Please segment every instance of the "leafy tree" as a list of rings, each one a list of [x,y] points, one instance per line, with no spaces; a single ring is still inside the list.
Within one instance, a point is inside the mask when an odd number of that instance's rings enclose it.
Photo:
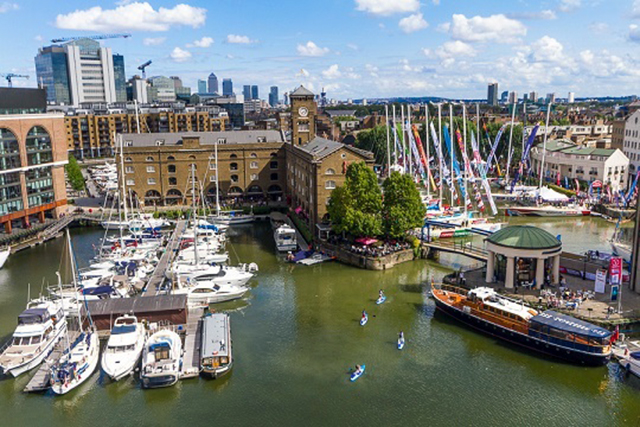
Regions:
[[[350,164],[347,169],[345,185],[338,187],[332,191],[328,209],[332,222],[332,228],[338,233],[347,233],[357,237],[372,236],[377,236],[381,234],[382,230],[381,212],[382,206],[382,197],[375,172],[368,167],[364,162]]]
[[[74,156],[70,155],[68,164],[65,167],[67,173],[67,177],[72,187],[76,191],[80,191],[84,190],[85,186],[85,181],[78,163]]]
[[[374,153],[375,159],[377,164],[383,165],[387,165],[387,133],[386,126],[381,125],[368,130],[365,130],[358,133],[356,139],[356,147],[362,149],[370,151]],[[394,130],[390,130],[390,141],[393,141],[391,132]]]
[[[404,236],[407,230],[413,229],[422,225],[425,213],[425,208],[422,203],[419,191],[409,175],[403,174],[395,171],[383,182],[384,195],[382,217],[384,233],[388,236],[394,238],[399,238]]]

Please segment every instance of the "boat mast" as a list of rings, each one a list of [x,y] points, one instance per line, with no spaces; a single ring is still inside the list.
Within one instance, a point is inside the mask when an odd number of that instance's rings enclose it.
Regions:
[[[426,154],[427,182],[427,194],[430,198],[431,175],[430,168],[430,159],[429,136],[429,112],[428,103],[425,103],[425,134],[426,138],[425,141]]]
[[[442,146],[443,142],[442,137],[442,107],[441,103],[438,103],[438,117],[439,139],[439,154],[441,160],[442,158]],[[440,204],[443,200],[443,167],[447,167],[443,164],[445,160],[439,161],[440,171],[440,187],[439,192]]]
[[[66,231],[66,235],[68,247],[68,251],[70,259],[71,270],[72,276],[72,281],[76,295],[78,297],[78,287],[76,267],[75,262],[75,258],[73,252],[69,230],[67,227]],[[77,304],[79,327],[81,332],[83,332],[83,328],[82,324],[80,304]]]
[[[455,180],[453,164],[454,152],[455,147],[453,145],[453,140],[452,142],[453,134],[453,104],[449,101],[449,124],[450,146],[451,150],[450,157],[450,162],[451,164],[450,169],[452,178],[451,195],[451,205],[455,204],[454,203],[454,195],[453,197],[454,192]]]
[[[192,218],[194,222],[194,255],[195,265],[199,265],[198,252],[198,235],[197,216],[195,215],[196,211],[196,204],[195,181],[195,165],[196,164],[192,163],[191,167],[192,177],[191,175],[192,187]]]
[[[217,138],[214,142],[214,146],[215,166],[215,184],[216,194],[215,198],[216,202],[216,216],[220,216],[219,190],[218,172],[218,145]]]
[[[508,184],[509,180],[509,177],[511,160],[512,142],[514,122],[515,118],[515,113],[517,108],[517,104],[514,100],[513,107],[511,121],[509,140],[508,151],[508,159],[507,163],[506,178],[505,180]]]
[[[397,135],[395,125],[396,127],[396,114],[395,103],[392,107],[392,113],[393,117],[392,119],[393,123],[394,141],[394,166],[398,167],[398,163],[397,142]]]
[[[62,282],[61,277],[59,272],[58,271],[54,274],[56,274],[58,278],[58,284],[62,305],[63,319],[66,326],[66,313],[64,309],[64,302],[63,295]],[[70,348],[69,334],[68,330],[68,326],[67,326],[65,335],[66,345],[67,350],[71,349]]]
[[[545,163],[546,148],[547,140],[549,132],[549,124],[551,105],[551,100],[549,100],[547,111],[545,128],[545,132],[543,144],[542,158],[540,166],[539,190],[541,189],[543,182],[544,163]]]
[[[401,104],[401,142],[402,146],[403,168],[403,173],[407,174],[407,159],[408,159],[406,147],[405,142],[405,124],[404,105]]]
[[[120,153],[120,158],[122,181],[122,194],[120,199],[123,204],[124,214],[124,222],[128,221],[127,201],[126,196],[126,188],[124,162],[124,148],[122,135],[119,135]]]
[[[385,104],[385,108],[386,128],[386,136],[387,150],[386,154],[387,160],[387,176],[390,176],[391,172],[390,147],[390,138],[389,117],[388,104]]]

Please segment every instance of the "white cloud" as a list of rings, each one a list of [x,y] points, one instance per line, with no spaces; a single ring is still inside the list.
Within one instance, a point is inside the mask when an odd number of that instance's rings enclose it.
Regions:
[[[186,46],[189,47],[194,47],[207,48],[211,46],[214,42],[214,39],[210,37],[205,36],[198,40],[196,40],[192,43]]]
[[[399,27],[406,33],[410,33],[424,29],[428,27],[428,23],[424,19],[422,13],[416,13],[401,19],[399,22]]]
[[[563,45],[554,38],[548,36],[544,36],[532,44],[532,56],[535,61],[556,62],[561,62],[567,60],[567,58],[563,51]]]
[[[573,11],[577,9],[581,6],[581,0],[560,0],[559,9],[560,11],[565,12],[569,12]]]
[[[42,42],[44,40],[43,36],[39,35],[35,36],[34,39],[35,41]]]
[[[229,34],[226,39],[226,42],[232,44],[251,44],[256,42],[256,40],[251,40],[248,36],[232,34]]]
[[[629,27],[628,39],[633,42],[639,42],[640,44],[640,28],[639,26],[635,24],[630,24]]]
[[[453,41],[447,41],[441,46],[436,49],[435,53],[439,58],[444,59],[463,56],[475,56],[476,52],[474,48],[470,45],[458,40]],[[429,55],[428,48],[424,50],[425,55]]]
[[[19,5],[15,3],[5,2],[4,2],[0,4],[0,13],[5,13],[11,11],[17,10],[19,9]]]
[[[322,70],[322,74],[325,78],[330,79],[335,79],[341,77],[342,75],[341,70],[340,72],[339,67],[337,64],[333,64],[327,69],[323,71]]]
[[[310,74],[306,69],[302,68],[301,67],[299,74],[298,72],[297,76],[309,77],[310,75]]]
[[[509,18],[520,19],[526,19],[531,20],[535,19],[546,20],[553,20],[557,19],[557,15],[555,11],[551,10],[543,10],[538,12],[525,12],[511,13],[507,15]]]
[[[469,18],[461,14],[453,14],[451,25],[442,25],[440,28],[451,33],[452,38],[467,42],[483,42],[514,43],[527,34],[527,29],[522,23],[516,20],[508,18],[502,14],[485,17],[477,16]]]
[[[352,50],[356,51],[359,50],[359,46],[355,44],[351,43],[350,43],[346,45],[348,46],[347,47]]]
[[[143,45],[148,46],[155,46],[163,44],[166,40],[166,37],[158,37],[156,38],[144,38],[143,41]]]
[[[595,57],[595,55],[590,50],[587,50],[580,52],[580,57],[583,63],[587,65],[592,65],[594,61]]]
[[[195,28],[204,25],[206,18],[206,9],[183,4],[179,4],[170,9],[161,7],[156,11],[148,2],[134,2],[121,5],[113,9],[103,9],[97,6],[84,10],[77,10],[66,15],[62,14],[57,16],[55,24],[58,28],[74,30],[103,31],[129,30],[134,31],[167,31],[173,26],[189,26]]]
[[[184,62],[188,60],[192,57],[192,55],[189,51],[181,49],[180,47],[175,47],[172,52],[171,51],[170,58],[175,62]]]
[[[317,46],[314,42],[308,41],[305,45],[299,44],[297,46],[297,51],[299,55],[303,56],[314,57],[318,57],[323,56],[331,50],[325,47],[325,48]]]
[[[376,15],[387,16],[395,14],[410,13],[418,11],[420,7],[419,0],[355,0],[357,5],[357,10]]]
[[[432,0],[432,3],[437,6],[440,4],[440,0]]]

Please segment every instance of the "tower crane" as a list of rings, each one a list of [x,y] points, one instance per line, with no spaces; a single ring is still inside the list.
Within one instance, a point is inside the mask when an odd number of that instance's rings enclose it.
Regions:
[[[146,79],[146,67],[147,67],[153,63],[151,62],[153,61],[149,60],[147,61],[138,67],[138,70],[141,70],[143,79]]]
[[[3,73],[5,74],[0,74],[0,77],[4,77],[7,81],[8,83],[8,87],[12,88],[12,79],[15,78],[24,78],[28,79],[30,77],[27,75],[23,75],[12,73]]]
[[[114,34],[108,34],[83,36],[79,36],[60,38],[52,39],[51,42],[54,43],[60,43],[77,40],[86,38],[93,40],[99,40],[117,38],[128,38],[132,35],[128,33],[116,33]]]

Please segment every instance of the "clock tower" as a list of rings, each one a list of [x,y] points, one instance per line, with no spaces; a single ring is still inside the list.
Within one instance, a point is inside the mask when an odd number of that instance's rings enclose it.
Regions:
[[[299,86],[295,91],[290,94],[291,106],[292,110],[291,114],[292,132],[292,144],[298,146],[306,144],[316,136],[316,127],[315,118],[317,114],[317,108],[314,99],[314,94],[303,86]]]

